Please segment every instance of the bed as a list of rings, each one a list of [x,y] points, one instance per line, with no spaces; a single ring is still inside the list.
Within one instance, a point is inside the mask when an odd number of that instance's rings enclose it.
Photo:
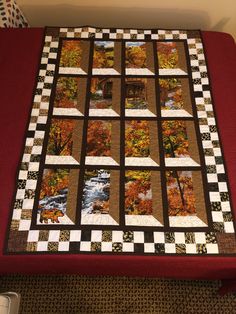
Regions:
[[[235,73],[235,42],[229,34],[215,32],[155,31],[131,31],[85,27],[76,29],[66,28],[48,28],[45,34],[43,29],[0,29],[1,51],[0,55],[1,73],[1,167],[0,254],[0,274],[19,273],[27,274],[46,273],[71,273],[93,275],[148,276],[171,278],[236,280],[236,242],[234,232],[234,213],[236,201],[235,157],[234,136],[236,129],[234,99]],[[59,74],[56,76],[57,82],[52,89],[57,103],[51,111],[50,125],[46,127],[49,139],[43,150],[47,168],[41,171],[40,185],[37,189],[37,205],[41,211],[35,211],[29,222],[29,205],[16,208],[16,199],[20,189],[31,194],[32,186],[25,187],[25,184],[33,184],[34,177],[21,178],[16,191],[15,186],[20,171],[25,171],[19,165],[24,149],[25,138],[44,131],[45,118],[38,119],[30,117],[30,108],[39,100],[46,103],[53,82],[49,72],[56,67]],[[77,177],[80,187],[77,192],[71,187],[71,195],[75,193],[86,214],[77,215],[71,210],[53,217],[51,207],[47,207],[49,193],[45,192],[54,175],[66,178]],[[88,140],[86,149],[83,138],[77,139],[77,152],[80,142],[83,148],[79,156],[70,146],[70,154],[63,149],[71,140],[65,140],[65,146],[50,143],[63,116],[67,122],[65,133],[73,126],[78,134],[86,124],[87,135],[95,134],[106,128],[111,128],[112,147],[106,145],[102,153],[98,153],[97,144],[99,137]],[[76,87],[78,75],[81,86],[79,95],[70,96],[70,101],[86,102],[87,109],[77,108],[76,115],[72,105],[60,105],[59,93],[65,93],[63,86],[70,84]],[[73,46],[74,52],[78,51],[77,41],[81,41],[84,54],[88,54],[91,37],[96,55],[90,51],[90,61],[82,56],[80,69],[70,69],[71,65],[63,54]],[[162,57],[160,50],[166,52],[171,54],[178,50],[179,73],[161,67]],[[149,188],[152,183],[152,194],[160,201],[159,191],[164,187],[154,188],[162,182],[166,184],[164,205],[152,200],[152,207],[166,208],[164,216],[157,210],[147,214],[151,210]],[[138,146],[144,145],[142,152],[133,148],[127,138],[137,128],[146,134]],[[223,153],[222,158],[214,124],[204,127],[204,121],[215,119],[210,107],[210,85]],[[184,105],[179,116],[174,114],[179,110],[164,110],[179,104],[179,85],[181,85],[183,102],[195,102],[197,110]],[[105,194],[109,190],[109,207],[106,195],[100,196],[88,203],[89,191],[97,182]],[[109,108],[111,88],[119,89],[122,84],[121,97],[126,109],[119,111],[115,95]],[[192,143],[172,148],[170,137],[178,142],[179,136],[185,137],[187,131]],[[125,137],[125,145],[120,146],[125,158],[114,149],[118,132]],[[171,193],[182,201],[182,214],[177,213],[170,197]],[[159,140],[164,147],[164,153],[156,156],[152,144]],[[132,201],[132,192],[141,180],[145,190],[138,190],[139,200]],[[28,153],[32,159],[22,161],[37,162],[41,152],[34,148]],[[81,226],[80,249],[75,239],[78,234],[74,221],[79,217]],[[83,77],[90,68],[94,76],[88,78],[90,91],[81,96],[88,83]],[[65,185],[61,184],[52,197],[64,197]],[[207,60],[209,81],[201,57],[203,53],[202,39]],[[158,40],[158,55],[153,63],[149,56],[155,54],[154,38]],[[178,134],[168,130],[169,124],[178,121]],[[116,203],[123,200],[125,215],[117,212]],[[39,92],[40,77],[48,71],[44,87]],[[194,138],[193,125],[199,119],[202,123]],[[85,41],[76,37],[75,32],[87,33]],[[85,167],[76,166],[76,161],[81,157],[85,161]],[[125,45],[120,44],[114,34],[125,37]],[[191,70],[193,74],[193,87],[186,73]],[[61,50],[60,65],[56,60],[57,48]],[[190,59],[181,56],[189,47]],[[151,77],[159,65],[159,78]],[[145,133],[145,119],[149,122],[149,134]],[[146,156],[145,141],[149,143],[151,149]],[[119,52],[126,60],[125,66],[118,58]],[[120,192],[106,185],[112,182],[114,188],[120,185]],[[176,162],[172,157],[181,156],[189,156]],[[158,139],[155,130],[156,115],[158,118]],[[199,145],[199,135],[204,144],[204,152]],[[52,41],[61,36],[59,47]],[[60,153],[53,153],[52,145],[56,145]],[[166,222],[169,226],[163,234],[161,229]],[[151,91],[155,85],[159,88],[154,96]],[[32,108],[37,112],[46,109],[36,106]],[[160,164],[165,162],[167,167],[159,171]],[[111,49],[116,57],[115,62],[110,57]],[[78,116],[76,124],[72,126],[73,116]],[[139,49],[140,54],[132,55],[133,49]],[[122,236],[119,226],[122,222],[124,227]],[[119,126],[117,114],[123,117]],[[192,220],[193,215],[197,207],[198,215]],[[65,107],[73,112],[65,115]],[[195,197],[191,192],[195,181]],[[28,203],[32,204],[32,197],[28,194]],[[69,163],[72,170],[64,172]],[[118,169],[119,160],[125,166]],[[35,170],[33,165],[29,171],[32,175]],[[106,61],[98,59],[102,53]],[[162,107],[154,106],[162,100]],[[142,53],[146,53],[145,66]],[[214,214],[210,217],[209,205]],[[227,178],[222,170],[225,165]],[[78,167],[84,178],[79,177]],[[147,212],[140,211],[147,205]],[[52,235],[46,233],[48,229],[52,230]],[[213,147],[207,144],[212,139]],[[117,168],[122,175],[117,176]],[[56,155],[61,154],[59,162]],[[181,165],[183,159],[188,163]],[[70,208],[73,202],[70,197]],[[40,59],[42,48],[44,53]]]

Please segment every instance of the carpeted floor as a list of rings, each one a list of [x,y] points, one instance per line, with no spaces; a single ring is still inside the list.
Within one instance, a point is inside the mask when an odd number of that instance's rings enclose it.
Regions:
[[[220,283],[217,281],[185,281],[139,278],[113,277],[91,277],[70,275],[46,276],[6,276],[0,277],[0,291],[15,291],[21,293],[22,299],[20,313],[40,313],[44,314],[49,313],[103,313],[149,313],[186,314],[210,313],[221,314],[236,313],[236,295],[228,295],[221,298],[217,293]]]

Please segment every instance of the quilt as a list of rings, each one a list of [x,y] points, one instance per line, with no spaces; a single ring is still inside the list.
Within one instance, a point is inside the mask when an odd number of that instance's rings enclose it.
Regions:
[[[227,177],[210,88],[210,83],[200,30],[124,29],[86,27],[72,28],[46,27],[32,102],[32,106],[23,150],[5,245],[5,254],[118,254],[141,255],[236,255],[235,227]]]

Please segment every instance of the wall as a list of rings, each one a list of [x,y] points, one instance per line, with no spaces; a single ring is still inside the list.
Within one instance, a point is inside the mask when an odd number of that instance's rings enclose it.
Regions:
[[[17,2],[21,7],[31,26],[67,26],[90,25],[108,27],[108,26],[121,27],[158,28],[195,28],[205,30],[210,30],[228,32],[236,38],[236,0],[225,0],[223,1],[217,0],[157,0],[78,0],[18,0]]]

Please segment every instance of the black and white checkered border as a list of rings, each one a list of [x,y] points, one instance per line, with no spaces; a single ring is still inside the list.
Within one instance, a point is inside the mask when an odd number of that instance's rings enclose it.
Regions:
[[[229,197],[228,186],[226,180],[226,176],[217,128],[213,108],[212,99],[210,91],[209,79],[207,73],[207,68],[203,49],[203,45],[200,39],[187,39],[189,51],[193,84],[194,93],[198,116],[202,143],[204,151],[207,174],[208,186],[210,193],[211,211],[214,228],[217,231],[228,233],[235,233]]]
[[[111,28],[105,28],[83,27],[77,28],[60,28],[60,32],[59,36],[67,38],[88,38],[92,37],[96,39],[134,39],[143,40],[148,39],[157,40],[161,39],[165,40],[180,39],[187,39],[187,31],[183,30],[147,30],[133,29]]]
[[[30,230],[31,219],[38,176],[39,166],[49,106],[49,102],[55,71],[55,66],[58,50],[59,37],[51,36],[46,36],[43,51],[29,128],[26,140],[26,145],[19,174],[18,186],[11,225],[11,230],[28,231],[27,245],[26,252],[33,252],[114,252],[168,254],[218,254],[218,248],[216,237],[216,232],[234,233],[234,230],[227,185],[225,178],[225,173],[212,105],[206,66],[201,39],[188,39],[186,31],[168,31],[160,30],[156,31],[146,30],[142,31],[117,29],[116,32],[106,29],[98,29],[90,28],[86,31],[80,28],[76,29],[61,28],[59,36],[70,38],[86,38],[91,37],[109,39],[119,38],[130,39],[144,39],[148,36],[152,39],[187,39],[188,46],[190,56],[195,100],[197,109],[202,140],[207,168],[207,177],[210,190],[210,199],[215,232],[208,233],[202,232],[176,232],[112,231],[93,230],[89,231],[69,230]],[[41,237],[41,232],[46,233],[46,237]]]
[[[194,232],[157,232],[129,231],[125,232],[121,231],[88,230],[84,231],[74,230],[49,230],[42,240],[40,233],[43,231],[35,230],[30,230],[28,237],[28,247],[29,251],[33,251],[42,252],[46,251],[53,252],[64,252],[68,251],[75,252],[105,252],[130,253],[134,252],[138,253],[175,254],[218,254],[218,246],[216,242],[216,237],[214,233]]]
[[[25,149],[23,155],[18,178],[18,187],[13,212],[12,221],[13,229],[17,228],[20,231],[26,231],[30,230],[31,219],[36,187],[37,186],[38,174],[43,143],[48,115],[49,103],[55,71],[55,66],[59,41],[54,38],[53,41],[51,36],[46,36],[41,59],[39,73],[37,80],[35,94],[33,100],[33,104],[29,126],[25,143]]]

